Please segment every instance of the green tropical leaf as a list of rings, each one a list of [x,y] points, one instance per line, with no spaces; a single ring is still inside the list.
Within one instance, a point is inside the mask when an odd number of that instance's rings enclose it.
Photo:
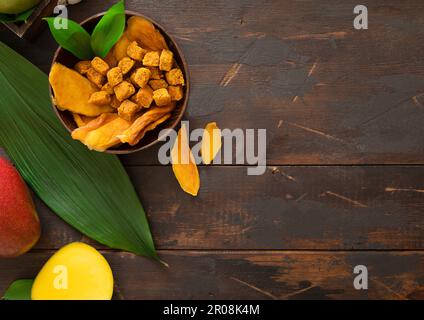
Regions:
[[[43,19],[47,21],[51,32],[54,38],[59,45],[76,56],[77,57],[82,60],[88,60],[94,57],[94,54],[91,48],[91,38],[88,32],[81,26],[77,23],[71,20],[60,17],[52,17]],[[62,25],[67,24],[67,28],[55,28],[55,21],[57,25]]]
[[[34,280],[30,279],[24,279],[20,280],[17,280],[12,283],[5,293],[3,297],[4,300],[31,300],[31,291]]]
[[[126,19],[125,16],[125,7],[124,0],[121,0],[116,4],[111,7],[101,19],[96,26],[92,34],[91,39],[91,46],[95,54],[103,58],[105,57],[116,42],[117,42],[124,32]]]
[[[70,135],[60,122],[52,109],[48,91],[48,79],[46,75],[24,58],[0,42],[0,144],[12,160],[23,177],[41,199],[59,216],[84,234],[112,248],[121,249],[141,255],[157,258],[146,215],[127,174],[118,158],[113,155],[90,151],[81,143],[71,139]]]

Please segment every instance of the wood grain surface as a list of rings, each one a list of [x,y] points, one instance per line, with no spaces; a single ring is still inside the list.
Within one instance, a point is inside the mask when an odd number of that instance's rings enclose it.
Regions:
[[[169,166],[161,166],[157,159],[158,146],[136,154],[121,157],[139,194],[150,220],[155,241],[161,256],[171,266],[168,270],[144,258],[108,249],[88,239],[59,219],[37,198],[36,202],[43,226],[43,235],[35,249],[20,258],[0,261],[0,294],[14,279],[34,277],[42,265],[55,250],[72,241],[85,241],[101,249],[112,266],[116,280],[115,299],[424,299],[424,46],[424,2],[417,0],[367,1],[370,29],[358,31],[353,28],[353,9],[358,3],[352,0],[252,1],[126,0],[127,8],[141,13],[159,22],[174,36],[186,56],[192,81],[191,96],[185,119],[189,120],[191,130],[215,120],[221,128],[267,129],[267,170],[263,176],[247,176],[247,166],[200,166],[201,186],[199,195],[196,199],[181,191]],[[21,40],[1,27],[0,39],[47,73],[56,45],[48,31],[43,32],[32,42]],[[70,8],[70,18],[80,21],[107,8],[115,1],[87,1]],[[354,290],[352,268],[361,263],[369,269],[369,289],[365,291]]]
[[[227,252],[183,251],[160,251],[161,258],[169,264],[169,268],[162,267],[152,261],[126,253],[102,251],[113,270],[116,283],[114,299],[291,299],[424,299],[423,274],[419,272],[424,263],[423,252],[397,252],[393,253],[383,252],[286,252],[264,251]],[[2,277],[0,279],[0,288],[6,287],[13,279],[33,277],[54,251],[34,251],[19,258],[1,262]],[[368,290],[358,291],[353,288],[352,267],[363,263],[367,265],[370,273]]]
[[[420,178],[424,173],[424,168],[418,167],[270,167],[263,176],[247,176],[245,167],[200,167],[201,187],[199,196],[194,198],[181,191],[170,167],[137,166],[127,168],[150,219],[156,244],[161,249],[236,249],[240,250],[257,249],[316,249],[325,250],[378,249],[391,250],[406,249],[411,250],[422,249],[424,245],[423,193],[424,183]],[[44,227],[43,236],[36,248],[43,249],[56,249],[69,242],[84,239],[80,234],[60,220],[39,201],[36,201]]]

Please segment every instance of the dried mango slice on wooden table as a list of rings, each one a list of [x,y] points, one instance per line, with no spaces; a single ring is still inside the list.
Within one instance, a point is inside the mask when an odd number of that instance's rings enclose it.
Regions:
[[[198,169],[194,159],[194,157],[190,149],[187,130],[185,124],[183,123],[179,131],[173,147],[171,151],[172,167],[174,173],[182,189],[186,192],[194,196],[197,196],[200,186],[200,179]]]

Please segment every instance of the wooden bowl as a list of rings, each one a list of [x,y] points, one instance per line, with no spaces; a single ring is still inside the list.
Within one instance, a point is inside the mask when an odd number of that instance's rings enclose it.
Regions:
[[[189,98],[190,84],[188,68],[186,61],[179,47],[170,35],[166,32],[162,26],[150,19],[136,12],[126,10],[126,18],[133,16],[138,16],[146,19],[152,22],[157,29],[162,33],[170,49],[174,54],[174,58],[182,71],[186,80],[186,84],[183,88],[184,94],[184,98],[178,102],[169,119],[155,129],[146,133],[145,137],[136,145],[132,146],[128,144],[123,144],[117,147],[106,150],[105,153],[116,154],[130,154],[147,148],[155,144],[159,141],[159,132],[164,129],[173,129],[178,125],[182,118],[187,106]],[[61,122],[70,133],[77,127],[72,115],[69,111],[61,111],[55,106],[54,95],[51,85],[50,87],[50,93],[52,100],[54,110]],[[72,69],[79,60],[69,52],[59,47],[55,54],[52,63],[52,67],[55,62],[60,63]],[[91,33],[97,23],[106,12],[102,12],[84,20],[81,24],[87,31]]]

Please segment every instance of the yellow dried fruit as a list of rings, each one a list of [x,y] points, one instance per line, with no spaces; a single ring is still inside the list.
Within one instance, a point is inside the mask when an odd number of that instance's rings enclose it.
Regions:
[[[73,113],[73,118],[78,127],[80,127],[84,126],[90,122],[90,121],[95,119],[95,117],[89,117],[75,113]]]
[[[56,62],[53,66],[49,75],[49,80],[52,87],[53,88],[55,103],[60,110],[67,110],[71,112],[93,117],[106,112],[111,112],[114,110],[110,106],[98,105],[92,104],[88,102],[90,97],[93,93],[98,91],[98,88],[86,78],[84,77],[76,71],[66,67]]]
[[[123,76],[121,68],[117,67],[114,67],[107,72],[107,76],[108,82],[111,87],[114,87],[121,83],[123,80]]]
[[[172,69],[173,63],[173,55],[172,51],[164,49],[161,53],[160,56],[160,61],[159,66],[160,70],[166,71],[170,71]]]
[[[188,140],[188,136],[185,124],[182,124],[181,128],[178,133],[178,136],[171,151],[172,167],[175,175],[182,189],[186,192],[194,196],[197,196],[200,186],[200,179],[196,163],[195,164],[194,158],[189,146]]]
[[[168,86],[168,88],[167,88],[170,95],[172,101],[180,101],[183,97],[183,91],[181,86]]]
[[[130,127],[118,136],[122,143],[127,143],[131,145],[137,144],[140,140],[140,133],[148,126],[161,118],[165,115],[169,113],[174,109],[176,105],[175,103],[172,103],[167,106],[161,107],[153,107],[136,119]]]
[[[91,62],[91,66],[99,73],[105,76],[110,67],[104,60],[98,57],[95,57]]]
[[[150,87],[154,90],[157,90],[163,88],[168,88],[168,84],[167,83],[164,79],[159,79],[161,80],[150,80],[149,83]]]
[[[132,69],[135,64],[135,61],[128,57],[126,57],[119,61],[118,66],[121,70],[124,75],[128,73]]]
[[[117,98],[121,102],[130,97],[135,93],[135,89],[133,85],[129,82],[128,81],[124,81],[117,85],[118,86],[114,87],[114,91]]]
[[[175,68],[166,73],[166,79],[169,85],[175,86],[176,85],[180,85],[184,86],[185,84],[185,82],[183,74],[180,68]]]
[[[127,55],[127,49],[129,45],[130,45],[132,41],[127,37],[127,33],[125,31],[123,34],[116,44],[114,45],[113,50],[114,55],[116,60],[119,61],[126,57]]]
[[[145,87],[140,89],[134,97],[135,102],[145,108],[149,108],[151,104],[153,101],[153,91],[150,86],[146,85]]]
[[[88,71],[91,67],[91,61],[80,61],[75,65],[74,69],[80,73],[81,74],[86,75]]]
[[[121,118],[115,113],[104,113],[84,126],[74,130],[72,133],[72,138],[80,141],[86,145],[91,150],[102,152],[113,146],[120,144],[120,140],[116,137],[131,126],[131,122]]]
[[[104,84],[107,78],[98,72],[92,67],[91,68],[87,70],[87,74],[86,75],[88,79],[89,80],[98,87],[101,88]]]
[[[113,95],[114,93],[113,87],[109,84],[111,83],[106,83],[106,84],[102,86],[101,91],[103,91],[109,94],[109,95]]]
[[[150,50],[159,51],[163,49],[169,49],[164,38],[160,32],[156,29],[152,23],[145,19],[137,16],[133,16],[128,19],[127,26],[128,24],[126,33],[128,37],[131,41],[136,41],[140,43],[142,47]]]
[[[145,54],[143,60],[143,65],[146,66],[151,67],[155,67],[159,66],[160,56],[159,57],[159,52],[154,51],[150,51]]]
[[[141,88],[145,87],[150,77],[151,73],[149,69],[145,68],[138,68],[131,76],[130,78],[131,82]]]
[[[203,135],[202,139],[201,152],[203,163],[207,165],[211,163],[217,154],[220,150],[222,145],[222,141],[221,130],[217,126],[216,122],[211,122],[206,125]]]
[[[131,58],[137,61],[142,61],[147,51],[139,46],[138,45],[136,41],[132,41],[134,42],[131,42],[127,49],[127,55]]]
[[[110,105],[111,101],[111,98],[109,94],[105,91],[99,91],[92,94],[89,99],[89,103],[92,103],[98,105]]]
[[[171,101],[171,97],[168,92],[166,88],[160,88],[162,89],[155,90],[153,93],[153,98],[157,106],[164,106],[168,105]]]
[[[118,109],[118,115],[122,118],[128,121],[132,121],[135,116],[137,112],[139,112],[142,107],[135,103],[129,100],[124,100]]]
[[[153,130],[158,126],[167,120],[171,117],[171,114],[169,113],[164,116],[160,118],[156,121],[152,123],[149,125],[138,134],[137,139],[139,141],[144,137],[147,132]]]

